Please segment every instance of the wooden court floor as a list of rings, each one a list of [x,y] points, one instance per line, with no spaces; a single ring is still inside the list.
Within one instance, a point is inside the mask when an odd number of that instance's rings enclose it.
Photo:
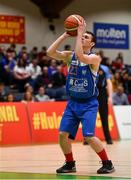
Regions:
[[[7,172],[30,173],[51,174],[55,174],[55,170],[60,166],[62,165],[64,161],[64,157],[62,153],[58,144],[50,144],[48,145],[36,145],[28,146],[6,147],[0,147],[0,172]],[[111,177],[111,179],[116,177],[121,178],[127,178],[131,179],[131,140],[126,140],[124,141],[118,141],[113,143],[115,144],[111,145],[107,145],[104,141],[103,144],[104,146],[108,152],[108,153],[114,164],[116,170],[114,173],[106,175],[97,175],[96,173],[97,169],[101,166],[99,157],[98,157],[90,147],[89,145],[84,145],[81,143],[73,143],[72,145],[77,168],[77,173],[71,174],[69,175],[84,176],[93,176],[98,177],[103,176],[108,178]]]

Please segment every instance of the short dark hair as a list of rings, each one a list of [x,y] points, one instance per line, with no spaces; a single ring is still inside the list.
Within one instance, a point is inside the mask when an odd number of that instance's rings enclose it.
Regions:
[[[96,45],[96,38],[94,34],[95,33],[90,32],[92,31],[87,31],[84,33],[90,34],[92,37],[92,43],[93,41]]]

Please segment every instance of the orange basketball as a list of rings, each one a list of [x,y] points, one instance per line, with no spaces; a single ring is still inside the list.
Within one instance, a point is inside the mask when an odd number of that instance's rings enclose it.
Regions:
[[[83,17],[79,15],[75,14],[73,15],[71,15],[66,18],[64,22],[64,27],[68,34],[72,36],[76,36],[77,34],[77,32],[78,22],[83,20]]]

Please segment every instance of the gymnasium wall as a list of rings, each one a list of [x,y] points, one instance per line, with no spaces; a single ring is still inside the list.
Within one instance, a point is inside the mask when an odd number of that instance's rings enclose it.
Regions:
[[[99,4],[97,0],[75,0],[61,12],[61,16],[60,19],[55,19],[53,22],[54,26],[55,24],[56,29],[55,33],[49,30],[49,24],[48,19],[43,17],[39,12],[39,8],[32,3],[28,0],[16,1],[18,0],[9,0],[11,1],[0,0],[0,14],[9,15],[16,15],[25,16],[26,22],[26,44],[29,49],[30,49],[35,45],[39,47],[40,48],[44,45],[49,46],[59,35],[60,34],[64,32],[63,25],[63,21],[68,15],[73,14],[80,14],[86,19],[89,31],[90,30],[92,30],[94,21],[95,22],[111,23],[122,24],[128,24],[130,29],[131,25],[131,1],[129,0],[99,0]],[[131,64],[130,58],[131,50],[131,49],[127,50],[123,50],[115,49],[117,50],[108,49],[104,49],[105,53],[105,55],[111,57],[112,59],[115,58],[116,54],[121,51],[124,55],[126,63]],[[70,43],[73,47],[74,42],[74,38],[71,39],[65,42],[65,44]],[[18,45],[18,49],[22,46]],[[130,43],[131,41],[131,35],[130,37]],[[64,44],[63,44],[62,49],[64,45]],[[130,45],[131,47],[131,42]]]

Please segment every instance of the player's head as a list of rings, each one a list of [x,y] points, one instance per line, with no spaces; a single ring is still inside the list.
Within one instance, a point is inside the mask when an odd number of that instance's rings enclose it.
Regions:
[[[96,38],[94,34],[92,32],[88,31],[86,31],[83,35],[82,39],[83,45],[83,46],[87,46],[91,49],[95,46],[96,42]]]

